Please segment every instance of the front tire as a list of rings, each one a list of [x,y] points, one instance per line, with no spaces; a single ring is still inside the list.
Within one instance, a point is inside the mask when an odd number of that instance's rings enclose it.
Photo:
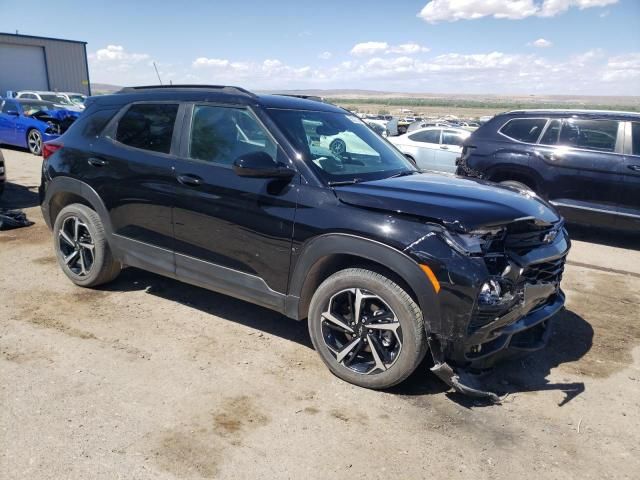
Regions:
[[[382,389],[391,387],[405,380],[421,362],[428,350],[422,312],[411,296],[394,281],[376,272],[359,268],[349,268],[333,274],[319,286],[311,301],[308,318],[310,336],[316,350],[331,372],[345,381],[365,388]]]
[[[27,132],[27,144],[29,151],[33,154],[38,156],[42,154],[42,134],[36,129],[32,129]]]
[[[71,204],[61,210],[56,218],[53,229],[54,239],[54,246],[58,262],[63,271],[74,284],[84,287],[94,287],[111,281],[116,278],[121,270],[121,264],[114,259],[107,241],[103,224],[98,214],[87,206],[80,204]]]

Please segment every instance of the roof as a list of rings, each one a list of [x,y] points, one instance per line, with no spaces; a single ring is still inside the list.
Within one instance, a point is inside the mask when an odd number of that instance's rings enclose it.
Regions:
[[[344,113],[343,109],[321,101],[293,96],[277,95],[257,95],[241,87],[222,85],[153,85],[150,86],[127,87],[112,95],[93,97],[94,101],[105,104],[120,104],[138,101],[156,100],[161,101],[204,101],[230,103],[245,105],[257,105],[268,108],[325,111],[329,112]]]
[[[522,109],[520,110],[516,110],[505,112],[504,115],[510,115],[514,114],[523,115],[521,114],[562,116],[573,115],[596,116],[608,116],[640,118],[640,113],[638,112],[604,110],[574,109]]]
[[[55,41],[73,43],[85,45],[88,43],[83,41],[64,39],[49,37],[38,36],[18,34],[14,33],[0,32],[0,36],[4,35],[19,38],[39,39],[42,40]]]

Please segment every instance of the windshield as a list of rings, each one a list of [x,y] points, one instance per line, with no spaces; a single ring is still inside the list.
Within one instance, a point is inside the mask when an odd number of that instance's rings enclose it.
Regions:
[[[406,158],[355,116],[345,113],[292,110],[269,109],[270,115],[303,159],[313,167],[326,182],[337,182],[353,180],[364,181],[381,179],[406,171],[416,171],[415,167]]]
[[[64,97],[59,95],[45,94],[40,94],[41,99],[43,100],[66,105],[71,105],[71,102]]]

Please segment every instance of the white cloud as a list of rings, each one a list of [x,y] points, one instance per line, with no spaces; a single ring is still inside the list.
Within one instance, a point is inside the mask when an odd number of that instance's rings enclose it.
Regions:
[[[574,7],[581,10],[594,7],[602,7],[614,4],[619,0],[430,0],[417,15],[429,23],[437,23],[446,21],[451,22],[462,20],[471,20],[486,17],[492,17],[498,19],[506,19],[517,20],[533,16],[552,17],[565,12]]]
[[[89,55],[89,59],[98,63],[115,63],[120,62],[131,63],[135,63],[146,60],[150,58],[148,54],[132,53],[125,51],[124,47],[119,45],[108,45],[106,48],[100,49],[94,53]]]
[[[325,51],[318,55],[318,58],[324,60],[328,60],[332,58],[332,53],[328,51]]]
[[[391,46],[385,53],[394,53],[408,55],[420,53],[427,52],[431,49],[412,42],[402,44],[395,46]]]
[[[356,44],[351,50],[350,53],[355,56],[370,56],[381,53],[392,54],[412,55],[419,53],[428,52],[430,49],[413,42],[409,42],[397,45],[390,45],[386,42],[375,42],[371,41]]]
[[[531,46],[539,48],[547,48],[553,46],[552,42],[547,40],[543,38],[540,38],[536,40],[527,44]]]
[[[635,79],[640,80],[640,53],[630,53],[632,54],[620,55],[609,58],[602,79],[607,82],[636,80]]]
[[[350,52],[352,55],[359,56],[373,55],[374,54],[386,51],[390,46],[385,42],[376,42],[370,41],[356,44],[351,50]]]

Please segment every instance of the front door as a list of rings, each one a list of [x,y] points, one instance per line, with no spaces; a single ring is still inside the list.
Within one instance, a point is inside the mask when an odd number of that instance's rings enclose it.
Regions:
[[[16,102],[12,100],[5,100],[0,111],[0,143],[5,143],[14,145],[16,142],[16,124],[20,110]],[[9,112],[13,112],[10,115]]]
[[[625,160],[623,171],[624,183],[620,208],[620,222],[622,226],[636,230],[640,229],[640,122],[629,122],[627,128],[625,136],[631,137],[627,144]]]
[[[237,158],[250,152],[265,151],[276,161],[283,153],[252,111],[244,107],[202,104],[191,106],[186,113],[180,155],[176,162],[176,201],[174,212],[176,274],[180,279],[267,306],[281,308],[287,284],[299,175],[288,181],[241,177],[233,173],[232,164]]]
[[[462,150],[462,144],[467,135],[462,134],[453,130],[443,129],[439,149],[436,151],[434,163],[436,170],[451,173],[455,173],[456,167],[455,163],[457,158],[460,157]]]

